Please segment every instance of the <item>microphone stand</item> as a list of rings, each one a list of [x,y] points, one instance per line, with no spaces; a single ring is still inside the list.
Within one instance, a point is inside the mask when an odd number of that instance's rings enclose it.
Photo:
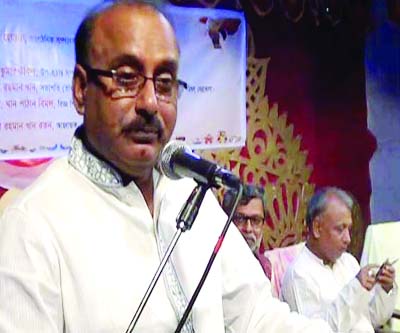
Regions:
[[[212,253],[206,267],[200,280],[193,294],[177,327],[174,333],[179,333],[184,325],[190,313],[200,291],[208,275],[214,261],[218,253],[223,242],[225,236],[231,223],[232,218],[243,192],[243,187],[241,183],[238,187],[238,191],[236,196],[235,201],[229,216],[225,225],[220,235]]]
[[[198,183],[198,184],[193,190],[187,201],[186,201],[176,219],[177,226],[177,230],[174,235],[148,287],[132,319],[125,333],[132,333],[153,290],[166,265],[168,260],[178,241],[182,233],[188,230],[190,230],[196,218],[200,207],[206,193],[209,188],[208,184]]]

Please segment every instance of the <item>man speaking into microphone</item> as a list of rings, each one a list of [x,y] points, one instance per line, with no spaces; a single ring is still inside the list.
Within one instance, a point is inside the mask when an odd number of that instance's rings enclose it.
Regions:
[[[172,26],[160,10],[141,1],[126,1],[105,2],[88,14],[79,27],[75,39],[76,62],[72,87],[74,105],[78,113],[83,116],[83,125],[76,130],[69,155],[54,162],[39,179],[8,208],[0,220],[0,332],[67,332],[76,333],[125,332],[134,313],[176,229],[175,218],[196,184],[192,179],[171,180],[155,169],[160,152],[170,139],[176,121],[178,92],[187,85],[178,78],[179,50]],[[232,225],[182,332],[211,333],[234,332],[331,332],[324,321],[312,321],[290,312],[288,306],[271,296],[270,284],[237,229]],[[207,194],[191,231],[183,234],[139,319],[134,332],[173,333],[198,283],[226,219],[225,215],[212,194]]]

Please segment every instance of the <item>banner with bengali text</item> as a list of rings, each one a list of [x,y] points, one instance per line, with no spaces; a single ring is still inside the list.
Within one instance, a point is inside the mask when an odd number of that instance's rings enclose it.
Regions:
[[[15,164],[4,161],[24,159],[41,159],[65,155],[69,151],[71,137],[76,127],[82,123],[82,119],[75,111],[71,95],[71,83],[74,65],[74,36],[79,23],[93,3],[84,4],[73,0],[54,1],[24,0],[0,0],[0,161],[0,185],[10,182],[9,168]],[[183,140],[193,148],[237,147],[244,145],[246,132],[246,24],[242,13],[232,11],[209,9],[193,9],[170,6],[168,10],[176,30],[181,51],[180,78],[188,83],[188,89],[181,95],[178,105],[178,119],[173,138]]]

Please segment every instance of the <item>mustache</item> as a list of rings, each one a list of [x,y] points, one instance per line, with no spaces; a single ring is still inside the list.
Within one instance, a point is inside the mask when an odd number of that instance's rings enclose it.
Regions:
[[[163,133],[163,126],[160,120],[156,117],[152,117],[148,119],[144,118],[145,117],[138,116],[136,119],[123,128],[123,132],[134,132],[138,131],[149,132],[156,132],[158,135],[158,137],[161,137]]]

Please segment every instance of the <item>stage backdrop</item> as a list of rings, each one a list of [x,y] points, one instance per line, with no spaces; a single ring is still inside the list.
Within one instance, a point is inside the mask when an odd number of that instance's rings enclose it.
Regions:
[[[377,143],[377,148],[370,165],[370,170],[372,190],[371,199],[371,223],[377,223],[391,221],[400,221],[400,112],[400,54],[399,50],[400,40],[400,24],[389,20],[388,16],[387,1],[373,0],[373,8],[375,27],[368,36],[366,46],[366,85],[368,108],[368,127],[376,137]]]
[[[368,2],[362,1],[346,2],[332,1],[328,12],[323,8],[314,8],[323,1],[306,1],[307,7],[302,0],[289,1],[269,0],[170,0],[177,5],[188,6],[192,5],[243,9],[248,23],[249,45],[253,45],[254,51],[249,67],[251,88],[248,93],[249,115],[247,146],[239,151],[229,152],[224,157],[220,150],[209,154],[238,172],[243,179],[255,183],[264,184],[267,190],[268,210],[271,221],[267,221],[264,237],[264,245],[268,248],[292,244],[301,240],[305,206],[314,189],[328,185],[338,186],[350,192],[359,200],[360,207],[355,214],[351,251],[356,255],[360,254],[365,229],[370,220],[369,206],[371,190],[369,174],[369,162],[373,154],[376,143],[367,126],[368,113],[365,90],[364,43],[365,36],[370,27]],[[265,87],[265,96],[261,96],[263,92],[259,87]]]
[[[82,120],[75,112],[71,96],[71,83],[74,65],[74,35],[81,20],[93,1],[81,4],[76,1],[31,1],[26,0],[12,1],[0,0],[0,138],[0,160],[55,157],[66,154],[69,148],[72,134]],[[244,145],[246,133],[245,97],[246,75],[246,26],[243,14],[235,11],[200,9],[189,9],[171,6],[167,8],[175,26],[181,50],[181,65],[179,77],[190,85],[179,100],[177,125],[173,137],[185,141],[191,146],[200,148],[235,147]],[[43,160],[31,163],[3,163],[0,167],[0,187],[25,186],[25,168],[44,164]]]

